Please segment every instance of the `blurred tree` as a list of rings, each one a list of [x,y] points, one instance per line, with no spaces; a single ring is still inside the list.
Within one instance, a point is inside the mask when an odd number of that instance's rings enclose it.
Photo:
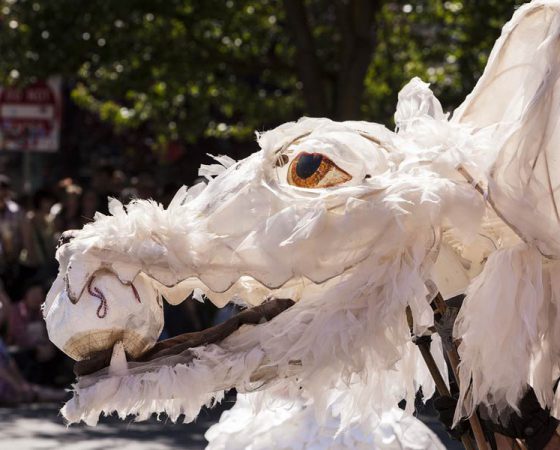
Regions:
[[[412,2],[380,0],[204,0],[92,0],[82,1],[0,0],[0,81],[6,84],[59,73],[75,83],[72,95],[76,102],[119,127],[137,127],[149,123],[149,133],[162,142],[171,139],[194,141],[202,136],[245,137],[255,129],[262,129],[304,114],[327,116],[338,119],[360,118],[388,122],[394,111],[397,92],[408,79],[417,75],[434,84],[434,89],[447,105],[456,105],[473,86],[485,63],[488,53],[502,26],[520,0],[423,0]]]
[[[422,0],[411,2],[387,2],[383,8],[377,33],[377,46],[365,80],[366,89],[362,109],[363,117],[376,118],[387,123],[394,113],[398,91],[415,75],[432,84],[431,88],[447,110],[452,110],[461,103],[474,86],[485,66],[491,49],[505,23],[510,19],[516,8],[523,4],[525,0]]]

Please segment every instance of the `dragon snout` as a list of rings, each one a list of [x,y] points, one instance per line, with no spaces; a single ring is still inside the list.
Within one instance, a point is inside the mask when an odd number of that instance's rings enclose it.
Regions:
[[[124,283],[113,273],[106,271],[101,271],[92,275],[78,301],[72,302],[64,286],[55,295],[54,300],[46,312],[45,319],[50,340],[70,357],[77,361],[85,359],[98,352],[112,348],[117,342],[121,341],[128,355],[136,357],[152,347],[160,335],[163,325],[163,311],[161,297],[151,281],[143,275],[139,275],[132,282]]]

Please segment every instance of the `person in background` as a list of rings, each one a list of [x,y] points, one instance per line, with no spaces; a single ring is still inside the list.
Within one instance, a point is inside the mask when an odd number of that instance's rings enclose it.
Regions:
[[[33,277],[38,277],[46,282],[51,281],[56,275],[57,266],[54,258],[57,240],[54,219],[50,212],[52,207],[56,203],[56,199],[53,194],[46,190],[38,190],[32,197],[33,206],[31,210],[27,212],[22,224],[23,244],[23,248],[20,257],[20,261],[23,267],[26,278]],[[25,282],[24,278],[20,282]]]
[[[96,210],[104,214],[108,214],[108,197],[118,198],[119,191],[115,191],[114,181],[115,183],[115,168],[109,164],[102,164],[94,169],[90,182],[91,191],[95,192],[97,196]],[[88,211],[83,214],[89,219],[93,218],[93,215],[87,215],[92,211]]]
[[[0,282],[0,405],[14,405],[27,402],[48,401],[54,401],[58,402],[64,400],[67,396],[63,390],[44,387],[31,383],[23,377],[15,361],[10,354],[7,346],[3,338],[9,325],[11,315],[13,306],[2,284]]]
[[[6,340],[9,345],[14,345],[23,348],[31,348],[49,343],[44,322],[42,316],[41,306],[45,298],[45,292],[41,282],[32,279],[23,290],[23,295],[20,301],[12,305],[10,309],[8,329],[7,331]]]
[[[167,208],[168,206],[175,196],[180,187],[180,186],[175,183],[171,182],[167,182],[163,187],[161,194],[160,200],[163,206]]]
[[[156,181],[154,177],[151,173],[147,172],[141,172],[136,179],[136,184],[135,186],[138,192],[138,198],[143,199],[156,199],[158,196],[157,185]]]
[[[81,225],[77,228],[80,228],[84,225],[92,221],[94,217],[96,212],[100,210],[100,198],[98,194],[95,190],[91,189],[87,189],[83,194],[81,198]],[[107,203],[107,200],[104,201]]]
[[[121,190],[119,197],[119,200],[125,205],[129,203],[131,201],[139,198],[137,189],[134,187],[126,187]]]
[[[45,323],[42,316],[41,306],[45,299],[45,289],[39,280],[30,280],[24,290],[23,296],[19,302],[12,304],[6,334],[6,342],[13,350],[13,355],[26,379],[35,383],[43,385],[63,385],[71,380],[71,367],[67,358],[49,341]]]
[[[113,173],[111,185],[112,185],[112,190],[114,194],[118,193],[122,193],[123,189],[125,189],[128,183],[128,178],[126,174],[121,169],[116,169]]]
[[[81,204],[82,196],[82,188],[70,179],[65,179],[61,184],[61,202],[51,208],[51,215],[53,216],[54,224],[57,235],[57,239],[65,230],[77,229],[81,228],[82,224]]]
[[[9,293],[16,291],[20,270],[19,261],[19,257],[23,247],[23,238],[22,231],[24,216],[22,208],[12,199],[11,182],[9,177],[0,173],[0,277],[3,281]]]

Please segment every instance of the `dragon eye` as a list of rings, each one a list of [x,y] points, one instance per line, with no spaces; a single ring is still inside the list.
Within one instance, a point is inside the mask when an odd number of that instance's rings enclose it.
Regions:
[[[352,176],[342,169],[337,166],[332,160],[320,153],[314,153],[300,152],[292,161],[288,169],[288,183],[297,187],[310,188],[322,188],[331,187],[351,180]]]

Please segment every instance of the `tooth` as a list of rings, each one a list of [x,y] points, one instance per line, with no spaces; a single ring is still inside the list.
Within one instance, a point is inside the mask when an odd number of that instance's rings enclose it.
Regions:
[[[118,341],[114,346],[108,371],[110,375],[122,376],[127,374],[128,370],[128,365],[125,350],[122,341]]]
[[[213,292],[206,294],[206,296],[210,302],[219,308],[223,308],[225,306],[230,302],[231,298],[231,296],[226,293],[216,293]]]
[[[203,280],[194,277],[186,279],[175,285],[170,287],[157,282],[157,288],[170,304],[175,305],[181,303],[192,293],[195,300],[200,300],[199,294],[203,294],[213,304],[218,308],[222,308],[229,303],[233,302],[250,306],[257,306],[261,304],[274,293],[274,297],[281,297],[299,299],[302,290],[304,286],[302,278],[292,282],[277,290],[272,290],[249,276],[242,276],[228,289],[222,292],[216,292],[206,285]]]
[[[158,289],[165,298],[170,305],[176,305],[184,301],[197,286],[192,280],[187,279],[180,283],[174,286],[169,287],[162,285],[158,285]]]

